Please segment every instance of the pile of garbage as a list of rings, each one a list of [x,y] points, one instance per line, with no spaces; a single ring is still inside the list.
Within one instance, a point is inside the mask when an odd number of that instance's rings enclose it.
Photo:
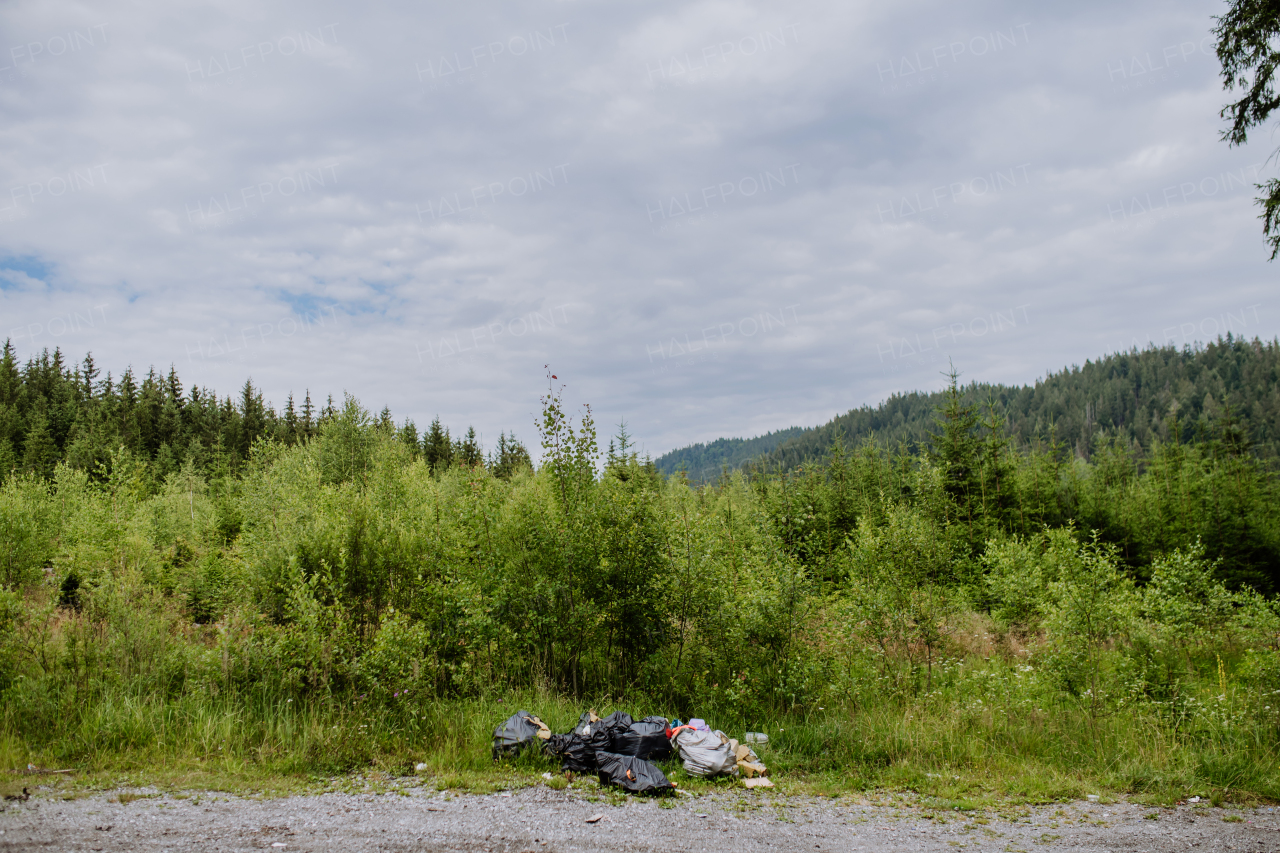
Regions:
[[[727,775],[744,778],[748,787],[773,786],[765,777],[768,770],[751,747],[711,728],[701,718],[685,722],[652,715],[637,721],[622,711],[600,719],[593,710],[583,714],[570,733],[554,734],[539,718],[526,711],[519,711],[495,730],[493,744],[494,760],[532,748],[560,758],[564,772],[580,774],[596,773],[602,785],[615,785],[634,793],[657,792],[676,787],[654,763],[678,755],[686,772],[695,776]],[[768,738],[762,734],[748,733],[747,741],[764,742]]]

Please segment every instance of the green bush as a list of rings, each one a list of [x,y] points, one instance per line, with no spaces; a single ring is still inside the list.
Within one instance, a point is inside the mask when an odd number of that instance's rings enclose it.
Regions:
[[[422,754],[448,773],[485,769],[487,733],[520,702],[565,729],[586,706],[703,717],[728,730],[769,730],[777,761],[794,771],[918,788],[957,776],[1030,779],[1027,796],[1072,796],[1084,779],[1145,791],[1207,781],[1266,792],[1278,785],[1264,759],[1280,748],[1280,614],[1273,599],[1230,581],[1221,550],[1156,512],[1143,521],[1162,536],[1125,543],[1116,483],[1157,491],[1115,453],[1091,466],[964,440],[953,418],[950,450],[932,460],[866,443],[802,472],[734,474],[700,489],[657,477],[641,459],[614,453],[599,470],[590,412],[571,420],[555,394],[545,401],[541,466],[445,464],[348,400],[309,435],[289,443],[256,437],[235,467],[217,446],[165,460],[101,446],[93,473],[59,464],[49,480],[14,474],[0,490],[0,744],[86,766],[131,765],[178,755],[300,772],[330,772]],[[1096,527],[1053,515],[1067,505],[1088,508]]]

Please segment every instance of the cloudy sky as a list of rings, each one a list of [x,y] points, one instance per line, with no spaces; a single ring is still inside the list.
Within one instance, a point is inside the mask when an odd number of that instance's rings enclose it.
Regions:
[[[271,400],[353,392],[372,410],[478,429],[489,443],[505,428],[534,443],[533,420],[549,363],[573,404],[589,402],[605,426],[623,419],[651,454],[693,442],[818,422],[900,390],[937,388],[948,358],[969,379],[1016,383],[1132,345],[1278,334],[1280,315],[1251,185],[1277,173],[1267,132],[1242,150],[1220,142],[1222,94],[1209,30],[1222,1],[1033,4],[977,0],[874,4],[858,0],[467,3],[9,2],[0,5],[0,330],[24,356],[52,346],[114,370],[176,367],[183,380],[232,393],[250,376]]]

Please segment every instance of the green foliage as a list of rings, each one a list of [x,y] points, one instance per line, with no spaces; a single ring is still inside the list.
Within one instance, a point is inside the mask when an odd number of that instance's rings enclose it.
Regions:
[[[1113,710],[1118,696],[1117,680],[1106,671],[1112,662],[1106,652],[1111,641],[1125,638],[1132,627],[1137,608],[1137,597],[1131,580],[1119,569],[1114,548],[1099,542],[1096,535],[1073,552],[1057,548],[1056,579],[1048,584],[1047,597],[1051,601],[1044,620],[1049,636],[1041,660],[1066,692],[1085,701],[1093,715]]]
[[[865,644],[877,647],[885,660],[902,657],[907,665],[906,675],[910,676],[922,656],[927,675],[926,689],[931,689],[933,666],[954,626],[949,623],[959,607],[953,546],[936,524],[900,505],[889,506],[884,526],[862,525],[850,546],[847,593],[851,606],[852,630]]]
[[[1158,557],[1153,563],[1151,580],[1143,592],[1142,607],[1148,617],[1168,630],[1181,642],[1197,642],[1223,630],[1233,614],[1235,599],[1215,577],[1217,567],[1204,558],[1204,548],[1198,541],[1195,546],[1186,550],[1176,549],[1170,554]]]
[[[992,603],[990,610],[992,616],[1004,629],[1014,628],[1028,634],[1039,627],[1047,606],[1045,569],[1048,568],[1038,541],[1028,541],[1017,535],[1007,539],[989,541],[982,557],[989,599]]]
[[[421,698],[430,694],[435,679],[430,671],[429,651],[431,642],[427,629],[421,622],[390,609],[383,617],[377,634],[366,652],[359,657],[358,670],[362,688],[383,700],[405,697]]]
[[[1280,719],[1280,614],[1270,593],[1241,584],[1245,570],[1267,579],[1276,529],[1274,479],[1241,449],[1243,435],[1197,446],[1157,445],[1145,467],[1122,445],[1070,462],[1051,449],[1016,453],[1002,442],[998,417],[952,396],[955,432],[932,457],[873,442],[834,446],[820,465],[747,477],[739,472],[695,489],[635,456],[624,425],[602,460],[589,408],[573,420],[554,387],[544,399],[540,466],[507,441],[487,464],[467,464],[453,439],[429,445],[349,398],[316,417],[293,411],[291,439],[257,433],[242,457],[213,447],[164,462],[125,443],[105,447],[93,472],[61,462],[48,478],[20,471],[0,485],[0,737],[34,754],[95,767],[178,753],[302,772],[330,772],[422,754],[451,772],[487,767],[483,739],[519,698],[563,731],[585,704],[708,718],[727,730],[769,730],[781,769],[918,788],[945,769],[974,780],[1004,774],[1042,795],[1076,791],[1084,777],[1134,791],[1195,783],[1273,791]]]
[[[52,560],[56,550],[58,534],[56,515],[49,499],[48,483],[36,477],[19,475],[8,479],[0,488],[0,583],[9,588],[19,588],[41,581],[44,567]]]
[[[1224,89],[1231,91],[1240,88],[1242,96],[1222,109],[1221,116],[1230,119],[1230,127],[1221,136],[1233,146],[1246,144],[1249,131],[1265,124],[1280,102],[1275,90],[1275,76],[1280,56],[1275,44],[1280,34],[1280,10],[1270,0],[1233,0],[1226,14],[1215,18],[1217,24],[1212,33],[1218,38],[1217,49]],[[1280,180],[1273,179],[1257,187],[1266,193],[1256,201],[1263,207],[1264,233],[1272,250],[1272,261],[1280,252]]]

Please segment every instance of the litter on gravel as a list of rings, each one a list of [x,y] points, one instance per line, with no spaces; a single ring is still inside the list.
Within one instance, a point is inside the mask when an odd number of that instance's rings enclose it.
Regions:
[[[768,769],[750,745],[769,743],[766,732],[746,732],[741,743],[697,718],[688,722],[652,715],[639,720],[620,710],[601,719],[593,709],[584,712],[570,732],[554,734],[540,718],[522,709],[494,728],[492,750],[494,761],[529,751],[558,757],[566,774],[597,774],[602,785],[612,785],[631,793],[667,793],[678,789],[653,762],[678,756],[686,773],[700,777],[725,776],[742,779],[747,787],[774,787],[766,778]],[[549,781],[553,774],[544,771],[542,778]]]

